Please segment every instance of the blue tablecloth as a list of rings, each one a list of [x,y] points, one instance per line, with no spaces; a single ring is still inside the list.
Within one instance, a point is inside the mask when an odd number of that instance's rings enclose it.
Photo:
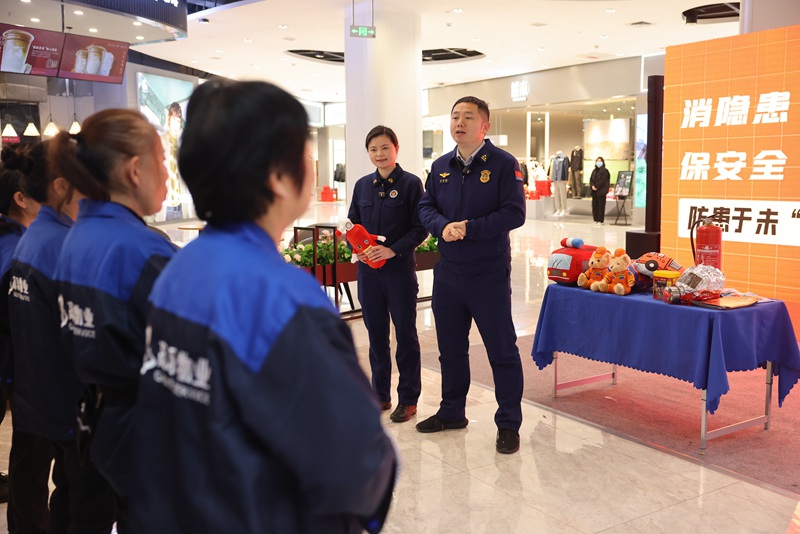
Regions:
[[[532,356],[540,370],[553,362],[553,351],[569,353],[594,360],[618,364],[638,370],[662,374],[692,383],[697,389],[707,389],[708,410],[712,413],[717,409],[721,397],[730,390],[726,372],[752,370],[769,361],[774,362],[773,371],[778,377],[778,398],[780,406],[800,377],[800,351],[786,306],[782,301],[769,302],[734,310],[715,310],[685,305],[670,305],[654,299],[650,293],[628,295],[602,294],[582,289],[554,284],[546,290],[533,343]]]

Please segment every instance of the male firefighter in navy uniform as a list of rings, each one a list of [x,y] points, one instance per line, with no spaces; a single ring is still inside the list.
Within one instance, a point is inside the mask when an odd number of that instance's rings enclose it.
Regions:
[[[466,427],[465,405],[470,383],[469,354],[469,331],[473,318],[483,340],[492,369],[498,406],[494,421],[498,428],[496,448],[499,453],[515,453],[519,448],[519,430],[522,421],[521,406],[523,374],[511,313],[510,260],[510,230],[522,226],[525,220],[525,204],[522,175],[516,159],[484,138],[490,126],[488,104],[472,96],[458,99],[451,110],[450,132],[457,145],[454,151],[444,155],[433,163],[419,211],[421,221],[432,235],[439,237],[440,262],[435,266],[432,306],[435,318],[442,376],[442,399],[438,413],[416,425],[417,430],[425,433]]]

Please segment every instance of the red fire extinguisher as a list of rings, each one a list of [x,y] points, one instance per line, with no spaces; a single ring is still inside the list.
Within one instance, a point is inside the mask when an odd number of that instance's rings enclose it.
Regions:
[[[693,238],[692,241],[692,249],[696,265],[704,264],[709,265],[721,270],[722,258],[722,230],[719,226],[715,225],[713,218],[706,218],[696,221],[691,230],[696,229],[696,246]]]

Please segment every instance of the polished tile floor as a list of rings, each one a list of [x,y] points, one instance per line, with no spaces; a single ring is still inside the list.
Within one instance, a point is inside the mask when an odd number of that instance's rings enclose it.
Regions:
[[[435,434],[417,434],[414,423],[436,412],[440,398],[440,373],[423,367],[423,385],[418,418],[403,424],[392,423],[384,413],[387,432],[394,438],[401,457],[402,466],[385,532],[408,533],[721,533],[800,533],[800,506],[797,495],[779,492],[621,437],[597,427],[524,400],[520,451],[512,455],[497,454],[494,448],[496,428],[492,419],[496,408],[493,390],[474,383],[471,388],[466,411],[470,422],[466,429]],[[569,216],[528,221],[512,234],[513,264],[512,276],[514,321],[518,335],[533,334],[546,282],[547,256],[564,236],[579,237],[590,243],[613,248],[624,245],[626,226],[593,227],[588,217]],[[336,222],[347,214],[344,203],[314,203],[298,224]],[[436,351],[435,322],[428,303],[419,304],[418,327],[422,351]],[[349,321],[362,364],[368,372],[366,331],[361,320]],[[7,465],[10,425],[8,421],[0,427],[0,469]],[[420,295],[431,295],[432,276],[430,271],[420,273]],[[188,242],[197,232],[167,229],[174,240]],[[476,329],[472,329],[470,344],[482,343]],[[0,530],[5,526],[5,505],[0,506]],[[530,362],[523,350],[523,365]]]

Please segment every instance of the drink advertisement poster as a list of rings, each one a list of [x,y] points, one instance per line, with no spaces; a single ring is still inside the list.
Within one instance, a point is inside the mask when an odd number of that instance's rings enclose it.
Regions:
[[[64,34],[45,30],[23,27],[0,23],[0,72],[17,73],[44,76],[57,76],[64,42]]]
[[[118,84],[122,83],[126,65],[129,45],[128,43],[72,34],[67,34],[64,43],[64,49],[58,77],[98,82],[114,83]]]

